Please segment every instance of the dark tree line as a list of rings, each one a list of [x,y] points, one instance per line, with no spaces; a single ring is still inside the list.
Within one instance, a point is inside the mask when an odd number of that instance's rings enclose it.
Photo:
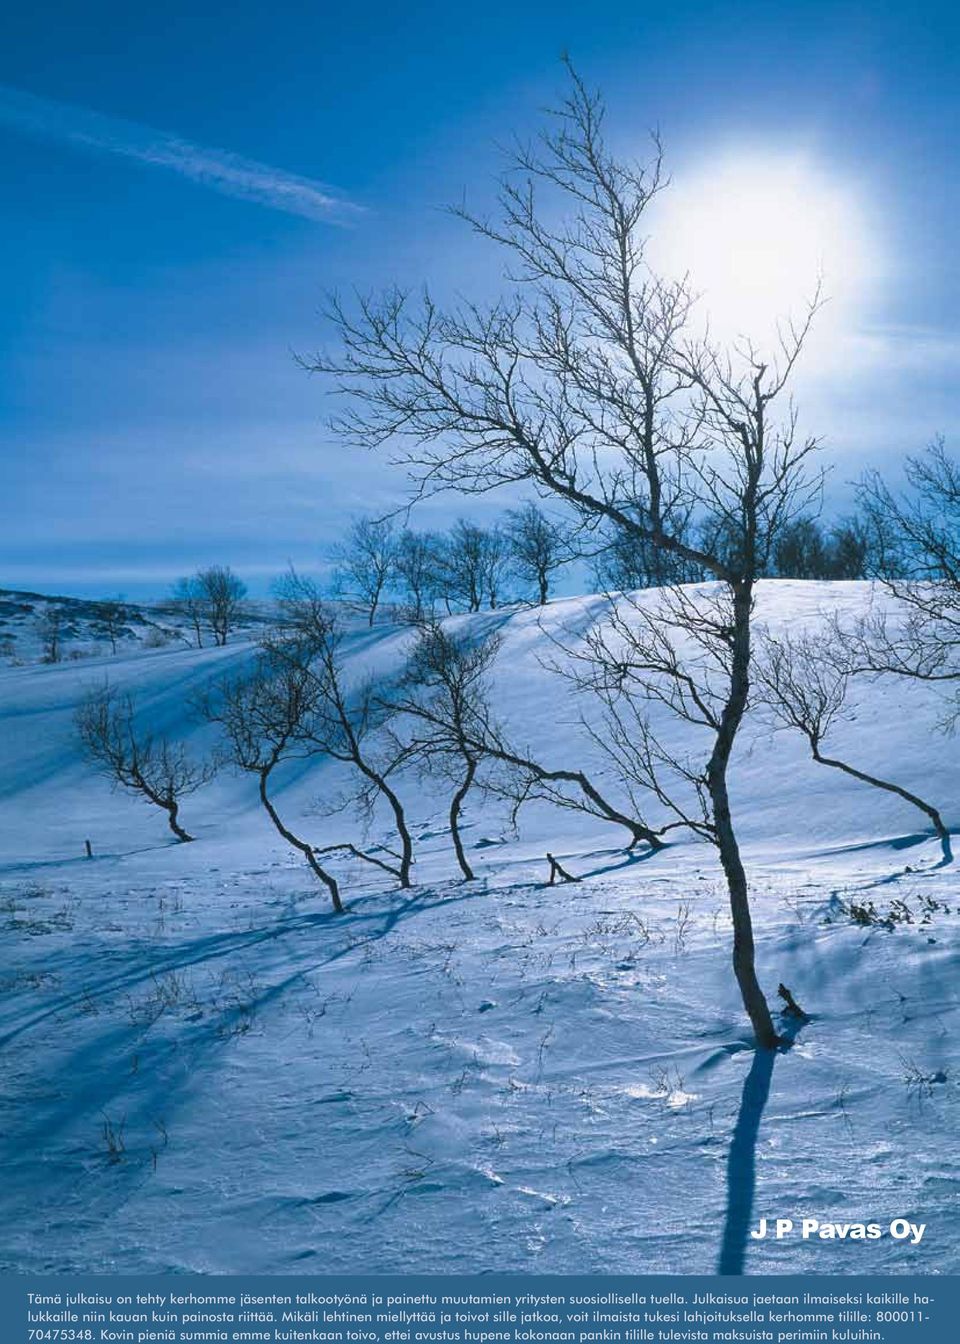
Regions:
[[[387,605],[392,613],[415,624],[439,614],[497,609],[507,601],[532,599],[542,606],[548,602],[557,573],[580,555],[575,542],[575,529],[529,500],[489,528],[460,517],[448,532],[423,532],[397,527],[391,519],[360,518],[352,524],[347,538],[335,551],[334,594],[352,604],[372,624]]]
[[[865,510],[829,523],[812,513],[804,513],[783,524],[757,577],[810,580],[861,580],[885,569],[884,556],[873,536],[869,518]],[[622,531],[612,531],[608,543],[595,551],[590,562],[594,586],[603,591],[621,592],[711,579],[709,569],[681,555],[666,555],[645,537]],[[736,529],[699,529],[689,520],[676,529],[692,544],[730,555],[738,537]]]
[[[546,605],[560,571],[579,563],[579,587],[587,581],[598,591],[619,592],[710,580],[711,570],[687,554],[666,552],[640,530],[605,527],[588,530],[529,501],[489,528],[460,518],[447,533],[398,529],[391,519],[360,518],[353,523],[345,541],[337,547],[333,594],[350,603],[372,625],[384,611],[415,624],[438,615],[494,609],[513,600]],[[867,517],[854,514],[830,524],[808,512],[790,520],[782,527],[758,577],[822,580],[863,579],[882,566],[882,554],[873,542]],[[677,516],[675,531],[691,552],[698,547],[723,551],[735,544],[736,530],[717,530]]]

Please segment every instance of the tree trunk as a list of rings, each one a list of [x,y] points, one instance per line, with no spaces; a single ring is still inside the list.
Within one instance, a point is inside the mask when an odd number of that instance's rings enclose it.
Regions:
[[[270,799],[267,790],[269,771],[261,771],[259,777],[259,791],[262,804],[280,835],[293,847],[302,853],[316,876],[328,888],[335,913],[342,913],[343,909],[337,882],[318,862],[312,847],[293,833],[285,826]]]
[[[357,750],[353,759],[359,770],[372,782],[388,801],[394,816],[396,828],[401,842],[401,852],[399,878],[401,888],[408,889],[412,886],[411,871],[413,860],[413,841],[406,823],[404,810],[401,802],[383,776],[379,774],[364,761]]]
[[[754,939],[747,880],[732,819],[727,783],[727,771],[736,736],[745,712],[749,687],[752,584],[740,583],[733,587],[733,626],[730,686],[707,771],[707,782],[711,800],[716,840],[728,888],[734,934],[733,966],[744,1006],[753,1027],[757,1043],[761,1048],[775,1048],[779,1043],[768,1005],[756,976]]]
[[[467,758],[467,770],[464,780],[453,796],[449,811],[451,835],[458,863],[466,881],[474,880],[475,875],[466,856],[459,830],[459,818],[462,805],[475,777],[477,767],[474,758]]]
[[[618,823],[630,831],[632,838],[628,848],[632,849],[637,844],[644,841],[653,851],[664,849],[664,843],[653,831],[621,813],[606,801],[582,772],[544,771],[544,778],[566,778],[575,780],[585,794],[610,821]]]
[[[384,782],[381,786],[394,814],[396,826],[401,842],[401,854],[399,879],[401,888],[408,889],[412,886],[411,870],[413,862],[413,841],[406,823],[404,811],[399,799],[389,786]]]
[[[169,827],[180,842],[192,842],[195,838],[187,832],[179,823],[179,806],[176,800],[171,799],[162,803],[167,813]]]
[[[538,574],[539,596],[539,605],[543,606],[547,604],[549,591],[548,586],[548,579],[546,573],[542,572]]]
[[[950,834],[942,819],[941,815],[936,808],[908,790],[896,784],[871,775],[837,759],[822,755],[816,740],[811,739],[811,749],[814,760],[821,764],[837,769],[860,781],[896,795],[913,805],[929,818],[940,841],[946,858],[952,858]]]
[[[659,851],[666,846],[657,834],[648,827],[621,812],[604,798],[582,771],[549,770],[533,761],[506,750],[492,747],[478,740],[474,746],[478,753],[530,772],[535,779],[544,782],[567,782],[576,784],[595,807],[598,814],[610,821],[627,829],[631,836],[629,849],[642,842],[647,844],[652,851]]]

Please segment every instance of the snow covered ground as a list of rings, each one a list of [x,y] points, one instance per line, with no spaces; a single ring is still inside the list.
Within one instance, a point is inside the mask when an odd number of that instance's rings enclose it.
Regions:
[[[468,803],[466,837],[479,880],[458,883],[439,784],[405,783],[417,841],[417,888],[402,893],[356,862],[338,864],[349,911],[334,917],[325,893],[261,815],[251,779],[221,776],[183,807],[198,844],[176,845],[156,811],[111,791],[78,757],[71,714],[84,689],[104,678],[132,690],[155,726],[206,742],[184,708],[190,692],[252,657],[248,643],[215,650],[164,649],[0,671],[0,1224],[0,1268],[22,1270],[335,1272],[341,1270],[709,1272],[719,1264],[752,1272],[960,1271],[960,1205],[957,933],[960,881],[908,805],[809,762],[803,742],[753,720],[738,749],[733,792],[753,886],[760,977],[771,996],[782,979],[814,1018],[776,1057],[754,1053],[729,966],[729,916],[713,851],[688,839],[651,858],[625,852],[618,828],[538,805],[524,815],[518,837],[497,805]],[[957,745],[934,732],[938,705],[912,685],[868,685],[830,747],[927,795],[959,826]],[[536,611],[469,618],[501,629],[496,701],[515,738],[547,762],[604,772],[565,686],[541,664],[547,641]],[[922,1241],[748,1240],[745,1224],[762,1216],[927,1224]],[[766,583],[759,615],[781,629],[866,601],[866,584]],[[315,808],[339,784],[332,771],[299,769],[283,778],[278,803],[318,844],[344,832]],[[408,635],[387,627],[350,636],[350,662],[359,672],[396,667]],[[603,598],[551,603],[543,623],[569,640],[603,615]],[[863,927],[845,911],[851,901],[908,911],[912,922]],[[583,881],[545,886],[547,849]]]
[[[195,643],[193,629],[182,611],[170,600],[146,604],[128,603],[120,599],[101,601],[0,588],[0,665],[18,665],[42,661],[54,626],[61,660],[74,661],[114,652],[129,653],[144,649]],[[247,602],[236,624],[250,636],[258,632],[271,617],[270,602]]]

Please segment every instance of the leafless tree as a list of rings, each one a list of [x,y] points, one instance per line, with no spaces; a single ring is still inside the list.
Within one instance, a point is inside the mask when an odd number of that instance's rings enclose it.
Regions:
[[[809,516],[799,516],[783,529],[774,549],[773,568],[778,577],[812,580],[828,578],[827,542],[822,528],[816,518]]]
[[[227,758],[232,765],[257,777],[260,802],[276,830],[288,844],[302,854],[315,876],[327,887],[335,912],[343,910],[338,881],[317,859],[317,851],[282,819],[270,791],[274,772],[285,762],[310,756],[309,726],[316,708],[317,692],[310,672],[290,660],[275,660],[265,654],[250,675],[220,683],[202,702],[207,719],[220,725],[226,741]]]
[[[829,572],[826,577],[838,580],[861,580],[869,577],[871,566],[871,540],[869,528],[865,519],[857,514],[851,514],[835,522],[829,531]]]
[[[461,838],[460,819],[465,801],[476,780],[484,755],[490,720],[485,679],[489,668],[501,645],[497,634],[474,639],[449,632],[440,622],[430,621],[422,626],[403,675],[390,701],[393,709],[413,722],[412,731],[403,741],[410,758],[428,772],[438,771],[455,783],[449,809],[450,830],[457,861],[465,880],[475,879]]]
[[[680,828],[719,845],[719,835],[712,809],[709,781],[710,745],[715,741],[729,691],[731,610],[728,595],[722,587],[700,592],[676,585],[645,595],[625,593],[612,597],[608,608],[582,638],[551,637],[564,656],[553,665],[556,672],[601,706],[599,721],[584,713],[581,724],[614,769],[637,812],[656,803],[662,813],[656,832],[661,838]],[[666,710],[668,723],[676,719],[698,731],[704,744],[697,751],[681,753],[668,747],[652,725],[652,715]]]
[[[510,572],[510,545],[502,527],[498,526],[483,528],[483,543],[480,548],[480,592],[492,613],[503,604],[504,592]],[[455,547],[460,546],[463,535],[463,519],[450,533],[450,542]]]
[[[243,611],[247,587],[232,571],[229,566],[217,565],[198,571],[195,577],[206,601],[208,622],[216,645],[225,646],[230,633]]]
[[[431,614],[434,601],[437,594],[438,572],[440,561],[441,542],[435,535],[406,529],[401,534],[398,540],[394,564],[404,599],[403,615],[412,622],[419,623]]]
[[[337,591],[367,615],[368,625],[372,627],[385,593],[394,575],[397,553],[397,539],[394,526],[390,519],[362,518],[353,522],[345,545],[338,550],[335,577]]]
[[[623,827],[630,835],[630,848],[643,842],[656,851],[664,845],[661,837],[643,820],[641,812],[629,812],[609,799],[582,769],[543,766],[528,750],[515,744],[493,714],[486,691],[486,673],[501,644],[496,634],[476,640],[453,634],[433,621],[424,628],[412,655],[410,664],[392,706],[417,718],[424,726],[412,741],[413,753],[437,758],[458,754],[466,761],[489,764],[499,772],[486,781],[487,790],[511,802],[515,815],[523,805],[537,799]],[[472,786],[475,769],[468,786]]]
[[[346,850],[397,877],[403,889],[412,886],[413,844],[403,804],[393,782],[405,763],[406,755],[384,731],[391,711],[371,679],[350,685],[344,671],[341,651],[342,635],[335,616],[312,581],[291,571],[281,591],[280,599],[285,625],[263,643],[273,662],[291,667],[310,684],[312,711],[300,731],[300,741],[310,752],[353,767],[360,777],[360,786],[341,806],[358,806],[365,817],[371,817],[377,802],[383,800],[392,816],[401,852],[389,852],[392,863],[349,844],[332,847]]]
[[[139,727],[136,722],[136,707],[132,696],[105,684],[88,693],[77,709],[75,722],[78,734],[88,759],[116,786],[142,797],[165,812],[170,829],[181,843],[194,839],[179,822],[181,800],[198,790],[212,778],[218,766],[217,759],[195,760],[182,742],[174,742]]]
[[[180,579],[173,590],[173,601],[176,608],[191,622],[197,647],[203,647],[203,630],[208,629],[216,646],[224,646],[243,611],[247,588],[241,579],[233,573],[229,566],[214,565],[197,571],[192,577]]]
[[[892,607],[878,606],[858,621],[837,627],[842,637],[849,670],[904,677],[939,685],[950,695],[942,727],[953,730],[960,715],[960,465],[948,454],[943,439],[937,439],[924,455],[906,459],[907,494],[897,495],[873,472],[861,484],[861,501],[870,523],[879,577],[884,588],[894,600]]]
[[[112,653],[116,655],[118,641],[123,634],[128,617],[128,612],[122,598],[103,600],[97,604],[98,625],[110,643]]]
[[[627,593],[635,590],[696,581],[705,577],[704,571],[684,556],[666,552],[647,537],[608,526],[601,531],[599,543],[591,553],[594,580],[598,588],[607,593]],[[689,519],[685,519],[675,512],[672,532],[680,539],[692,541]]]
[[[485,528],[461,517],[437,547],[436,594],[445,602],[448,612],[463,608],[469,612],[478,612],[486,605],[495,610],[501,595],[501,589],[509,564],[508,549],[505,536],[499,528]]]
[[[59,663],[63,657],[62,645],[65,620],[63,610],[54,603],[48,602],[35,619],[34,626],[41,643],[41,658],[44,663],[53,664]]]
[[[664,185],[658,144],[648,166],[620,162],[604,145],[602,103],[573,75],[572,88],[551,129],[530,149],[521,148],[502,187],[499,218],[483,219],[461,212],[481,235],[501,245],[513,259],[514,290],[489,308],[467,303],[443,312],[428,295],[416,302],[397,290],[349,309],[335,299],[330,310],[342,344],[338,354],[316,358],[314,368],[334,375],[350,402],[339,427],[355,445],[393,445],[418,482],[420,494],[450,488],[473,494],[524,481],[571,507],[584,522],[641,539],[667,556],[686,562],[719,582],[726,607],[723,622],[707,636],[706,656],[724,653],[705,776],[717,846],[729,891],[734,929],[733,963],[744,1004],[762,1047],[779,1042],[757,975],[748,886],[730,807],[727,771],[749,696],[754,587],[782,527],[816,498],[819,482],[807,478],[806,462],[815,445],[799,436],[794,413],[779,421],[774,412],[801,352],[817,300],[799,324],[782,327],[777,349],[766,357],[744,342],[727,354],[696,334],[687,285],[654,276],[645,253],[645,211]],[[675,524],[693,516],[705,540],[690,541]]]
[[[855,516],[839,520],[830,527],[824,527],[814,516],[802,515],[783,528],[775,546],[771,573],[776,577],[812,580],[839,580],[862,579],[867,577],[870,542],[865,521]]]
[[[834,633],[821,636],[806,634],[775,637],[767,633],[762,637],[757,665],[757,678],[761,698],[769,706],[778,722],[801,733],[807,741],[813,758],[819,764],[836,769],[861,782],[899,797],[921,811],[930,821],[940,841],[946,859],[952,859],[950,835],[938,809],[902,786],[869,773],[825,752],[826,740],[835,724],[850,717],[848,699],[851,676],[845,665],[845,651]]]
[[[548,513],[535,502],[527,501],[520,508],[508,511],[505,530],[508,541],[514,574],[522,583],[534,585],[538,603],[541,607],[549,601],[551,578],[557,571],[577,556],[576,529]]]
[[[203,647],[203,635],[207,620],[206,603],[204,593],[195,576],[179,579],[172,590],[171,603],[175,611],[189,622],[197,649]]]
[[[613,802],[584,770],[564,767],[552,768],[545,766],[533,756],[529,748],[513,745],[510,739],[492,730],[486,742],[486,754],[491,760],[501,763],[509,772],[504,779],[492,783],[489,787],[511,801],[515,819],[522,807],[532,801],[541,800],[559,808],[584,814],[626,829],[630,835],[629,850],[645,843],[653,852],[664,848],[663,831],[655,828],[645,819],[643,810],[636,806],[636,797],[628,790],[629,799],[627,804]]]

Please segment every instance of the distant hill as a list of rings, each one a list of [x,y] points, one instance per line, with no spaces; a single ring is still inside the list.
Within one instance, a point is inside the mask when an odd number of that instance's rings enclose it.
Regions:
[[[0,588],[0,664],[25,664],[43,661],[64,661],[173,646],[195,646],[195,640],[191,626],[173,602],[138,603],[109,599],[79,598]],[[251,602],[238,626],[238,633],[256,631],[274,618],[272,603]],[[53,636],[56,640],[55,657],[51,657],[50,647]]]

